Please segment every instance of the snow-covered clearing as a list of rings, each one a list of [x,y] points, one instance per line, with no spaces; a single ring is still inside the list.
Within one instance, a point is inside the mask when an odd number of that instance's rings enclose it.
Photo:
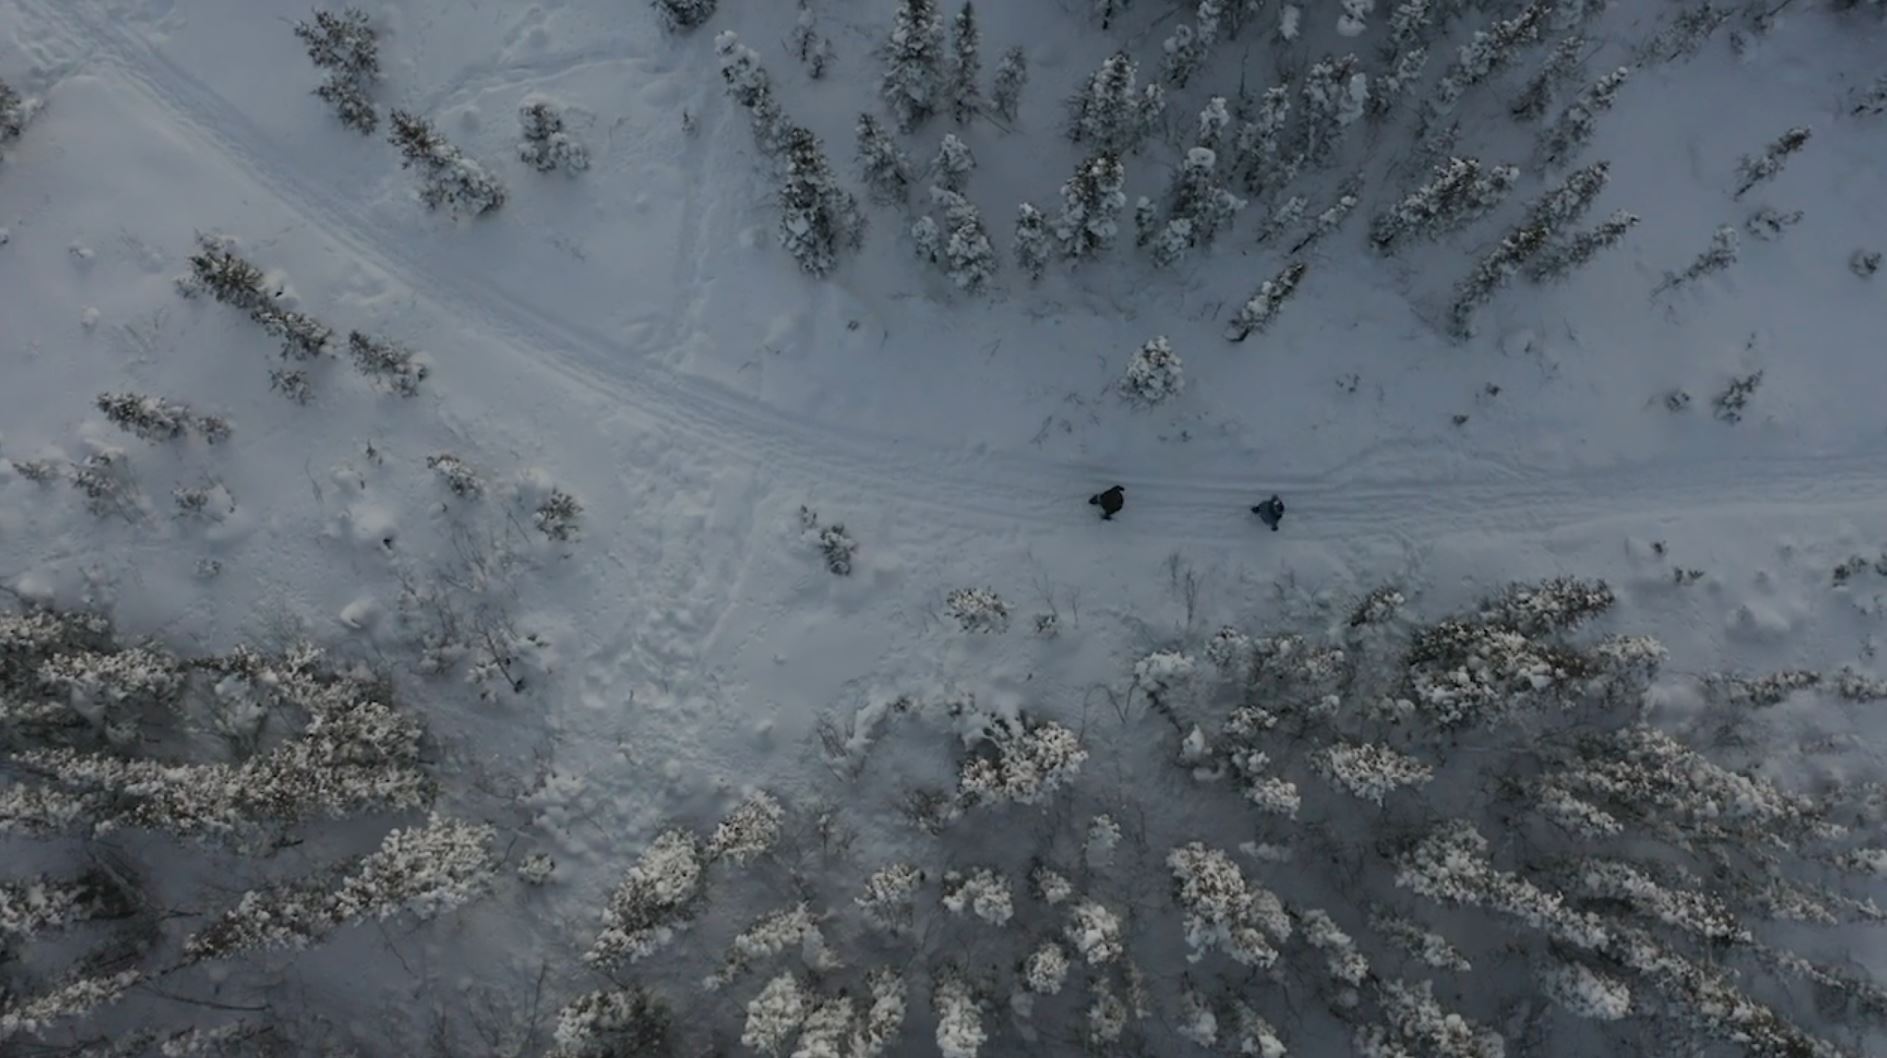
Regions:
[[[1887,543],[1887,438],[1880,419],[1887,275],[1857,275],[1852,255],[1887,248],[1887,119],[1862,107],[1887,55],[1887,26],[1871,8],[1799,0],[1759,32],[1739,6],[1693,56],[1641,62],[1639,47],[1695,5],[1621,1],[1584,22],[1580,72],[1553,92],[1548,121],[1607,70],[1636,67],[1573,164],[1611,163],[1586,226],[1622,208],[1641,218],[1621,243],[1555,283],[1515,278],[1477,310],[1469,340],[1447,334],[1451,290],[1568,168],[1532,164],[1539,125],[1507,112],[1562,34],[1551,32],[1459,102],[1457,154],[1520,166],[1518,188],[1488,219],[1378,256],[1364,239],[1371,221],[1424,179],[1414,117],[1468,35],[1524,5],[1440,1],[1426,76],[1385,120],[1361,119],[1287,185],[1264,189],[1214,242],[1159,270],[1135,247],[1131,204],[1112,250],[1029,283],[1011,256],[1017,204],[1050,211],[1089,148],[1066,137],[1067,103],[1117,48],[1158,81],[1163,42],[1196,6],[1141,0],[1102,29],[1086,1],[992,0],[979,8],[985,74],[1018,45],[1030,68],[1017,119],[936,117],[899,141],[920,174],[907,206],[867,202],[865,242],[824,279],[805,275],[779,245],[780,182],[718,74],[717,33],[757,49],[785,115],[817,133],[842,184],[867,200],[853,156],[858,113],[881,114],[879,56],[897,3],[810,0],[832,66],[816,81],[793,53],[794,4],[724,0],[700,28],[677,33],[645,2],[364,0],[381,61],[372,101],[418,115],[508,189],[503,206],[479,218],[426,209],[384,130],[358,136],[310,92],[320,78],[291,29],[302,8],[227,0],[15,0],[0,7],[0,79],[43,105],[0,151],[0,585],[19,602],[106,612],[124,637],[198,656],[309,639],[388,678],[424,728],[441,813],[497,826],[498,892],[427,927],[350,927],[310,951],[191,976],[176,991],[233,1008],[195,1008],[152,987],[134,1003],[47,1031],[48,1046],[266,1012],[283,1047],[542,1053],[558,1008],[607,981],[584,961],[611,893],[666,826],[703,829],[760,788],[790,806],[796,852],[818,846],[815,803],[841,803],[864,867],[930,854],[897,803],[922,777],[955,782],[949,737],[909,738],[857,775],[824,755],[820,736],[903,695],[1066,724],[1092,749],[1106,804],[1136,804],[1142,830],[1225,846],[1273,840],[1240,809],[1186,808],[1187,772],[1146,766],[1169,725],[1136,709],[1135,661],[1159,648],[1201,655],[1215,629],[1339,636],[1367,591],[1393,583],[1423,621],[1462,611],[1517,579],[1602,577],[1619,597],[1603,631],[1655,634],[1671,655],[1648,697],[1655,720],[1702,732],[1708,673],[1879,671]],[[1326,55],[1354,51],[1376,80],[1397,4],[1303,2],[1303,37],[1280,42],[1274,0],[1169,97],[1151,145],[1125,157],[1126,197],[1162,202],[1208,98],[1289,83]],[[260,860],[225,851],[197,860],[150,834],[46,842],[0,836],[0,883],[88,857],[152,863],[152,906],[210,917],[253,886],[371,850],[412,814],[322,831]],[[1066,1023],[1030,1037],[1004,983],[1026,949],[951,943],[958,970],[910,974],[912,1024],[890,1054],[968,1047],[962,994],[981,997],[993,1054],[1111,1047],[1104,998],[1034,997]],[[1822,688],[1709,745],[1779,781],[1881,781],[1878,719]],[[692,1032],[732,1048],[755,993],[793,1007],[772,966],[713,996],[693,993],[731,935],[857,865],[719,901],[649,985],[668,994]],[[312,362],[305,405],[270,390],[277,340],[234,308],[177,289],[203,236],[229,237],[290,309],[334,327],[337,355]],[[989,292],[967,295],[911,248],[946,131],[975,153],[965,188],[1002,260]],[[147,443],[101,417],[96,396],[123,390],[174,399],[231,424],[227,440]],[[965,871],[1081,837],[1074,808],[1011,809],[1019,836],[977,832],[943,858]],[[538,172],[518,156],[520,106],[547,100],[589,155],[582,172]],[[427,375],[406,398],[351,370],[346,335],[355,330],[418,350]],[[103,447],[122,450],[128,490],[100,515],[66,481],[31,481],[32,461],[79,465]],[[1163,334],[1184,362],[1185,389],[1150,408],[1123,399],[1119,383],[1136,349]],[[1293,259],[1309,267],[1274,319],[1235,344],[1225,330],[1251,293]],[[1174,913],[1162,847],[1114,896],[1148,923]],[[51,955],[12,964],[0,932],[0,1012],[67,976]],[[1739,198],[1739,162],[1798,125],[1814,132],[1798,156]],[[427,672],[425,629],[448,618],[509,656],[481,666],[478,643]],[[1723,226],[1742,233],[1735,264],[1653,297]],[[1298,1054],[1340,1053],[1352,1040],[1289,1018],[1248,993]],[[960,588],[991,588],[1009,610],[979,635],[946,602]],[[849,576],[832,574],[801,508],[856,542]],[[1344,188],[1356,189],[1356,215],[1300,252],[1286,253]],[[1134,957],[1176,995],[1186,952],[1168,936]],[[581,504],[568,540],[532,524],[555,488]],[[1061,929],[1015,876],[1018,938]],[[1887,952],[1871,923],[1843,948],[1878,980]],[[1307,199],[1304,223],[1260,244],[1265,221],[1294,193]],[[1104,523],[1082,499],[1111,483],[1126,487],[1125,511]],[[1281,532],[1267,533],[1247,508],[1273,492],[1289,503]],[[1804,215],[1772,239],[1746,225],[1762,207]],[[555,859],[551,885],[526,886],[513,869],[538,852]],[[1745,407],[1712,408],[1733,383],[1761,373]],[[1173,1046],[1180,1014],[1162,1010],[1148,1047]],[[1540,1021],[1514,1016],[1508,1054],[1525,1049]],[[1293,908],[1317,887],[1269,880]],[[1347,825],[1307,800],[1306,827]],[[1348,8],[1369,23],[1361,38],[1335,28]],[[203,511],[177,515],[178,490],[197,490]]]

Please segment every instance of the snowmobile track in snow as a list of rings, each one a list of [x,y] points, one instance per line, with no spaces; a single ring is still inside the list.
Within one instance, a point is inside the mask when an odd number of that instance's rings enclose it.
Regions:
[[[1275,490],[1291,505],[1286,526],[1324,541],[1387,536],[1414,543],[1455,531],[1542,534],[1563,526],[1621,516],[1698,509],[1871,507],[1887,502],[1887,439],[1874,439],[1862,450],[1822,456],[1789,455],[1585,470],[1543,470],[1482,456],[1474,479],[1407,476],[1393,472],[1419,460],[1406,442],[1379,445],[1337,467],[1311,474],[1174,476],[1151,464],[1125,467],[897,438],[788,414],[713,381],[673,370],[582,326],[554,317],[474,272],[441,277],[347,202],[343,189],[315,185],[281,160],[272,135],[194,76],[130,33],[72,4],[55,7],[34,2],[29,5],[113,75],[166,111],[179,129],[237,164],[258,184],[330,240],[473,327],[524,351],[665,433],[721,452],[727,459],[813,482],[808,496],[845,492],[875,505],[923,508],[925,518],[974,526],[1064,527],[1093,518],[1083,499],[1096,487],[1117,482],[1127,487],[1128,507],[1107,531],[1153,535],[1178,542],[1273,541],[1247,510],[1252,501]],[[696,246],[698,231],[682,231],[682,253]],[[699,203],[683,210],[698,230]]]

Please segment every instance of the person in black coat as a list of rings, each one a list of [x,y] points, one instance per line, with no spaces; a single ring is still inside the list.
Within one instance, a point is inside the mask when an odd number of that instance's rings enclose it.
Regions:
[[[1124,505],[1124,487],[1115,485],[1106,490],[1090,497],[1089,504],[1099,506],[1102,510],[1102,520],[1111,520],[1114,514],[1119,512]]]
[[[1266,500],[1250,509],[1265,524],[1273,531],[1278,531],[1280,522],[1286,510],[1284,503],[1278,495],[1274,494]]]

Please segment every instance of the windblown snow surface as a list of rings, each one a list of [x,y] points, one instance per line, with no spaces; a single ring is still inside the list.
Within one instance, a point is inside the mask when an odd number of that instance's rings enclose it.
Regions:
[[[836,62],[813,81],[787,49],[793,5],[730,0],[698,31],[670,33],[644,2],[367,0],[386,72],[375,99],[421,114],[510,187],[505,207],[477,220],[426,211],[384,136],[356,136],[309,93],[318,78],[289,29],[300,7],[233,0],[13,0],[0,6],[0,76],[44,104],[0,166],[0,457],[77,461],[101,443],[126,450],[144,510],[98,517],[70,487],[33,483],[0,461],[0,584],[22,599],[104,609],[130,634],[194,652],[306,636],[391,673],[429,728],[449,810],[497,822],[507,863],[544,851],[558,863],[554,885],[518,887],[416,933],[364,926],[293,962],[232,968],[226,1001],[295,1010],[363,1053],[394,1054],[447,1035],[469,1054],[482,1016],[532,1028],[541,1050],[556,1003],[597,984],[581,962],[609,890],[668,821],[709,821],[756,787],[793,802],[835,796],[814,727],[898,694],[965,693],[1102,735],[1135,658],[1230,623],[1253,629],[1334,627],[1368,588],[1394,582],[1424,615],[1444,614],[1519,578],[1602,576],[1620,596],[1618,627],[1660,636],[1673,655],[1654,700],[1681,718],[1701,672],[1875,668],[1887,580],[1869,570],[1835,587],[1834,565],[1887,547],[1887,441],[1881,416],[1887,278],[1854,275],[1850,254],[1887,245],[1887,120],[1848,112],[1887,56],[1887,25],[1803,0],[1758,34],[1738,15],[1692,57],[1639,67],[1580,158],[1613,167],[1591,217],[1630,208],[1643,222],[1617,247],[1558,284],[1511,283],[1459,343],[1442,326],[1451,287],[1551,178],[1526,164],[1536,130],[1504,113],[1544,47],[1464,103],[1460,152],[1522,165],[1521,187],[1494,219],[1384,258],[1366,248],[1367,221],[1417,181],[1408,113],[1355,128],[1330,164],[1298,178],[1314,216],[1352,171],[1364,178],[1358,213],[1310,252],[1304,285],[1266,332],[1234,345],[1222,333],[1239,303],[1286,262],[1283,245],[1255,243],[1268,201],[1176,268],[1156,271],[1131,244],[1029,285],[1007,260],[1016,204],[1052,207],[1083,151],[1062,134],[1066,100],[1116,47],[1157,73],[1160,42],[1187,11],[1143,0],[1106,32],[1074,0],[994,0],[981,7],[986,72],[1011,44],[1026,48],[1032,73],[1016,123],[933,121],[902,141],[922,166],[945,130],[959,133],[981,163],[967,185],[1006,261],[991,292],[971,298],[911,254],[907,211],[870,204],[866,243],[825,280],[804,276],[777,244],[776,181],[718,75],[713,37],[730,29],[762,54],[788,116],[816,131],[849,187],[856,114],[874,110],[891,3],[814,0]],[[198,234],[228,235],[324,322],[410,343],[432,370],[414,399],[379,393],[339,359],[317,367],[306,406],[270,392],[273,342],[240,313],[176,290]],[[393,630],[402,585],[491,575],[509,621],[543,640],[523,690],[482,701],[467,685],[418,675]],[[1331,32],[1337,5],[1309,2],[1299,42],[1276,41],[1272,8],[1170,100],[1165,140],[1127,159],[1128,195],[1159,198],[1206,96],[1258,89],[1331,49],[1375,56],[1387,10],[1354,42]],[[182,399],[233,424],[227,443],[148,446],[102,420],[94,396],[127,389]],[[518,160],[516,112],[532,96],[554,100],[592,155],[588,172],[539,174]],[[1747,238],[1735,265],[1653,300],[1657,282],[1762,205],[1805,213],[1779,240]],[[1623,63],[1680,5],[1634,0],[1597,17],[1580,83]],[[1115,386],[1134,350],[1161,334],[1185,360],[1186,391],[1153,409],[1124,402]],[[1737,161],[1798,124],[1815,137],[1778,177],[1733,201]],[[1015,611],[1007,634],[967,635],[943,611],[949,591],[992,587]],[[581,500],[581,535],[562,543],[529,531],[527,498],[554,484]],[[832,576],[800,526],[803,505],[859,541],[853,575]],[[220,522],[173,518],[169,492],[213,479],[235,504]],[[896,775],[836,786],[894,840]],[[425,460],[451,451],[487,478],[483,501],[450,496]],[[1817,697],[1796,719],[1877,740],[1879,721]],[[1711,398],[1758,370],[1762,380],[1737,423],[1712,415]],[[1281,533],[1266,532],[1247,508],[1275,491],[1289,504]],[[1808,766],[1788,732],[1763,764],[1777,778]],[[1103,523],[1085,497],[1118,482],[1128,503]],[[988,1053],[1060,1052],[1000,1034]],[[712,1001],[735,1025],[751,988]],[[1301,1041],[1294,1054],[1343,1054],[1337,1038]],[[926,1028],[896,1053],[932,1053]],[[1029,634],[1051,609],[1060,635]]]

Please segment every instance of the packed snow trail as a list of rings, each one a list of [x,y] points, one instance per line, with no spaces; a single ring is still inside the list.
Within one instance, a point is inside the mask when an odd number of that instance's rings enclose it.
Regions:
[[[676,371],[570,320],[548,314],[470,268],[443,278],[348,203],[344,190],[308,181],[278,156],[273,136],[188,71],[122,29],[70,5],[29,4],[47,24],[61,26],[68,41],[167,113],[182,132],[232,160],[287,208],[350,254],[413,289],[447,314],[525,354],[682,441],[712,448],[728,459],[818,483],[824,491],[850,492],[875,505],[925,508],[927,517],[975,525],[1055,527],[1081,522],[1093,514],[1081,503],[1089,488],[1118,481],[1135,501],[1117,521],[1118,530],[1194,544],[1258,539],[1263,527],[1248,513],[1251,502],[1276,491],[1291,505],[1294,531],[1325,540],[1382,535],[1415,541],[1461,531],[1535,534],[1613,516],[1693,509],[1870,507],[1887,503],[1887,438],[1877,436],[1855,450],[1818,455],[1728,454],[1681,464],[1549,470],[1433,442],[1387,440],[1335,466],[1310,473],[1223,471],[1177,475],[1156,466],[1055,459],[976,446],[950,446],[850,429],[824,418],[796,417],[711,380]],[[1432,473],[1445,457],[1448,469],[1472,466],[1476,476]],[[684,209],[698,221],[699,206]]]

